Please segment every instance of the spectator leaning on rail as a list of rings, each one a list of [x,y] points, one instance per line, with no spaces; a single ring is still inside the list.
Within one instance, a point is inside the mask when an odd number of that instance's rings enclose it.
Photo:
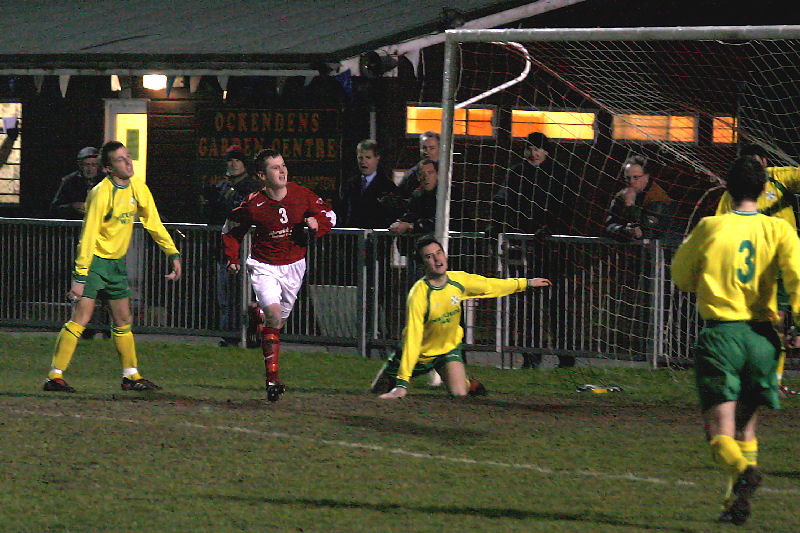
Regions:
[[[611,202],[605,222],[605,228],[607,233],[617,239],[628,240],[677,238],[677,234],[673,229],[674,202],[663,189],[651,177],[649,164],[644,157],[637,155],[628,158],[623,165],[624,174],[628,185],[616,194]]]
[[[77,170],[61,178],[59,187],[50,205],[50,215],[56,218],[80,220],[84,218],[86,211],[86,198],[88,193],[105,175],[100,165],[99,152],[96,148],[88,146],[81,149],[77,155]]]
[[[398,192],[402,198],[406,199],[410,198],[413,192],[419,187],[421,179],[420,175],[422,170],[422,165],[424,161],[434,161],[438,162],[439,158],[440,142],[440,135],[432,131],[426,131],[420,135],[419,141],[421,160],[405,173],[398,188]]]
[[[578,189],[574,175],[553,157],[553,145],[547,136],[539,132],[533,132],[527,136],[523,156],[523,161],[510,169],[504,181],[500,184],[493,198],[494,219],[489,229],[490,233],[504,232],[559,234],[567,233],[571,216],[571,209],[574,204],[569,198]]]
[[[398,219],[389,226],[389,230],[400,235],[407,234],[419,234],[432,233],[435,225],[438,176],[438,161],[426,159],[420,163],[419,186],[412,194],[405,211]]]

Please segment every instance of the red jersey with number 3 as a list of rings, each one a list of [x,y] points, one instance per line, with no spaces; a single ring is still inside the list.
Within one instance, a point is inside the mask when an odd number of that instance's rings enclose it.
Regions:
[[[225,254],[231,264],[239,264],[239,252],[242,239],[252,225],[254,228],[250,256],[260,262],[275,265],[284,265],[293,263],[305,257],[306,253],[306,218],[315,217],[319,228],[313,233],[317,236],[321,236],[329,232],[335,224],[335,215],[315,193],[300,185],[290,182],[287,186],[286,196],[280,201],[272,200],[263,189],[251,194],[236,208],[230,214],[222,230],[222,238]]]

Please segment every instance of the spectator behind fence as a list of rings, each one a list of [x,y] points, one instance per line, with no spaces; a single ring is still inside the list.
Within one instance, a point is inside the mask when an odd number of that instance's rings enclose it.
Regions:
[[[577,185],[573,174],[553,157],[554,146],[546,135],[540,132],[532,132],[527,136],[523,154],[523,161],[511,168],[493,198],[493,219],[488,228],[488,233],[510,232],[541,235],[568,234]],[[536,324],[542,324],[541,341],[546,347],[553,347],[556,341],[566,342],[566,333],[570,312],[559,308],[557,297],[564,289],[564,270],[561,265],[558,243],[548,242],[543,249],[544,253],[537,257],[537,264],[543,275],[553,280],[554,288],[551,298],[545,299],[542,306],[538,299],[524,302],[526,313],[520,313],[513,318],[514,326],[525,342],[534,343],[534,329],[524,317],[528,313],[542,316]],[[541,354],[523,353],[523,369],[538,366],[542,361]],[[558,355],[559,366],[568,367],[576,364],[573,356]],[[508,249],[508,254],[520,254],[520,249]],[[558,315],[564,317],[559,322]]]
[[[52,217],[66,219],[79,220],[83,219],[86,212],[86,199],[88,192],[106,175],[100,167],[99,152],[95,147],[87,146],[79,151],[76,158],[78,169],[71,173],[61,178],[59,187],[50,205],[50,213]]]
[[[768,153],[763,147],[755,144],[743,146],[740,152],[740,156],[751,156],[766,170],[768,178],[764,189],[757,199],[757,206],[760,213],[782,219],[787,221],[796,233],[797,227],[793,206],[794,202],[794,195],[800,194],[800,167],[776,167],[770,165]],[[789,301],[789,295],[785,288],[782,277],[779,271],[777,282],[777,296],[778,312],[785,327],[785,333],[795,332]],[[782,383],[783,372],[785,363],[786,351],[782,349],[779,356],[777,371],[779,390],[782,396],[788,396],[792,391]],[[716,211],[717,216],[732,211],[732,202],[730,193],[726,191],[721,198]]]
[[[532,234],[543,233],[550,235],[567,233],[571,216],[570,208],[575,204],[568,198],[575,195],[576,187],[572,174],[561,164],[553,158],[553,146],[547,136],[539,132],[533,132],[527,137],[523,155],[523,161],[510,169],[504,181],[499,187],[493,198],[495,212],[490,233],[513,232]]]
[[[386,228],[396,217],[399,210],[398,205],[390,200],[396,193],[397,187],[380,166],[381,155],[378,143],[370,138],[358,143],[356,153],[360,173],[343,182],[340,188],[339,199],[335,210],[342,218],[339,225],[343,227],[364,228],[372,229],[379,228]]]
[[[231,145],[226,151],[224,156],[226,171],[224,178],[208,190],[207,196],[206,213],[207,222],[211,224],[223,224],[234,208],[238,207],[246,197],[260,189],[262,183],[255,177],[250,175],[247,168],[247,158],[240,145]],[[221,331],[234,331],[236,324],[236,318],[240,311],[240,305],[236,299],[238,279],[229,273],[221,242],[216,256],[216,295],[220,313],[218,326]],[[219,342],[220,346],[236,345],[239,339],[235,337],[223,337]]]
[[[74,304],[71,319],[62,328],[57,338],[50,371],[44,385],[44,391],[63,392],[76,392],[62,377],[76,350],[78,341],[93,313],[98,297],[108,299],[113,318],[112,336],[122,368],[122,390],[129,391],[159,390],[159,386],[139,375],[134,339],[131,329],[130,293],[125,262],[133,231],[133,221],[138,216],[142,224],[169,259],[172,271],[164,277],[175,282],[181,277],[182,265],[179,252],[161,220],[151,193],[144,181],[134,177],[133,163],[126,147],[121,142],[109,141],[101,149],[101,161],[108,174],[88,195],[87,204],[68,297]]]
[[[427,159],[421,162],[419,175],[420,185],[412,194],[405,211],[398,219],[389,226],[389,230],[399,235],[408,234],[422,234],[434,232],[436,212],[438,175],[438,161]]]
[[[795,230],[786,221],[760,214],[757,200],[762,195],[768,176],[762,163],[753,155],[736,158],[727,176],[727,186],[731,203],[731,213],[703,218],[677,250],[671,265],[673,282],[682,290],[696,294],[698,313],[706,322],[697,337],[694,369],[706,436],[714,462],[720,467],[728,478],[727,491],[723,499],[723,510],[717,521],[741,525],[750,516],[750,499],[762,481],[758,466],[757,411],[761,405],[771,408],[780,408],[776,368],[781,342],[774,326],[778,321],[776,298],[778,271],[782,271],[795,319],[800,311],[800,241]]]
[[[420,135],[419,142],[420,148],[421,160],[405,173],[398,188],[398,193],[402,199],[406,199],[410,198],[412,194],[420,185],[422,163],[426,160],[438,162],[439,158],[440,142],[440,135],[432,131],[426,131]]]
[[[674,202],[663,189],[651,177],[650,165],[644,157],[637,155],[628,158],[623,165],[624,174],[628,185],[617,193],[611,202],[605,222],[606,233],[615,238],[625,241],[647,239],[677,239],[678,234],[673,227]]]
[[[286,389],[279,378],[280,331],[293,308],[305,274],[308,230],[315,236],[321,236],[329,232],[336,223],[336,215],[326,207],[324,201],[309,189],[288,181],[288,171],[282,154],[266,148],[258,153],[255,160],[256,170],[263,187],[231,212],[222,230],[222,237],[229,270],[240,273],[240,247],[244,235],[254,226],[252,245],[246,263],[247,271],[259,306],[256,311],[262,323],[261,344],[265,368],[266,400],[273,402],[278,400]]]

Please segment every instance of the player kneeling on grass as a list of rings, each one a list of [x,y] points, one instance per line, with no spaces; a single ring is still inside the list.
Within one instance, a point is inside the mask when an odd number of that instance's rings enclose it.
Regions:
[[[101,162],[108,175],[89,192],[86,201],[86,211],[77,252],[72,285],[67,297],[74,303],[72,319],[64,325],[57,338],[51,369],[44,384],[44,391],[75,392],[74,388],[67,384],[63,377],[77,346],[77,342],[92,316],[98,295],[108,299],[113,319],[112,335],[123,369],[122,389],[140,391],[161,389],[157,385],[141,376],[138,371],[134,340],[131,330],[131,315],[125,258],[132,235],[134,218],[138,215],[142,224],[172,263],[172,270],[165,278],[175,281],[181,277],[181,262],[179,253],[161,221],[151,193],[144,181],[135,178],[131,157],[123,144],[116,141],[109,141],[101,149]]]
[[[776,305],[777,275],[781,270],[794,317],[800,312],[800,240],[791,226],[784,220],[758,213],[757,199],[764,189],[768,174],[754,156],[743,156],[735,160],[729,172],[727,186],[733,205],[731,213],[703,218],[676,253],[671,266],[673,279],[680,289],[696,293],[699,314],[707,322],[698,337],[695,353],[696,380],[707,435],[714,460],[728,474],[728,487],[719,521],[742,525],[750,515],[750,499],[761,482],[761,474],[757,468],[756,411],[760,405],[779,409],[776,368],[781,342],[775,327],[779,321]]]
[[[542,278],[513,278],[503,279],[489,278],[460,271],[448,271],[448,259],[440,243],[433,236],[424,236],[417,240],[415,258],[422,263],[425,275],[412,286],[407,298],[407,322],[402,334],[402,345],[387,361],[372,384],[371,392],[379,394],[381,399],[396,399],[406,396],[410,377],[427,373],[434,369],[442,374],[451,394],[456,397],[485,394],[486,390],[478,380],[467,378],[461,347],[463,329],[460,324],[462,300],[478,298],[495,298],[523,291],[530,287],[540,287],[552,285],[549,280]]]
[[[255,156],[257,175],[263,185],[260,190],[251,194],[231,212],[222,230],[222,239],[229,271],[235,273],[240,271],[239,257],[241,241],[252,225],[255,229],[250,252],[246,265],[259,307],[255,309],[261,329],[261,343],[265,366],[267,401],[277,401],[286,389],[279,379],[279,332],[291,312],[302,284],[306,268],[307,229],[317,237],[328,233],[336,223],[336,215],[326,207],[322,199],[305,187],[288,181],[288,172],[283,156],[274,150],[264,149]]]

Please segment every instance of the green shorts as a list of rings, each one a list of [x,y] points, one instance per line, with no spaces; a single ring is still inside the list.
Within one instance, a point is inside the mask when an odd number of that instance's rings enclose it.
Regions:
[[[453,350],[443,354],[432,356],[421,356],[415,366],[412,372],[412,378],[427,373],[433,370],[439,370],[445,366],[447,362],[464,362],[461,343]],[[396,379],[402,357],[402,344],[392,354],[387,361],[383,371],[386,375]]]
[[[83,296],[89,298],[95,299],[102,298],[109,300],[118,300],[126,298],[130,296],[126,266],[124,257],[117,259],[107,259],[96,256],[94,256],[90,266],[84,289]]]
[[[729,401],[741,401],[753,405],[763,405],[773,408],[780,408],[776,373],[777,357],[781,347],[780,338],[773,325],[767,322],[741,322],[709,322],[700,333],[695,350],[695,363],[696,381],[702,410],[705,411],[715,405]]]

